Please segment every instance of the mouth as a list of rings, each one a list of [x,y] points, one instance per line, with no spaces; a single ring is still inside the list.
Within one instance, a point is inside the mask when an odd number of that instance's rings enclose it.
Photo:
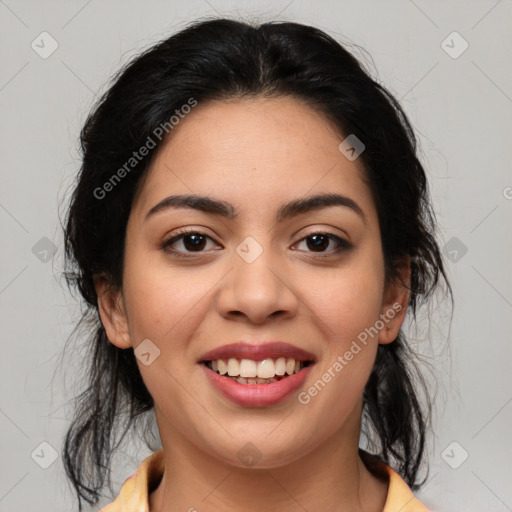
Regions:
[[[302,371],[306,368],[314,364],[314,360],[300,360],[290,357],[279,357],[277,358],[268,358],[261,360],[229,358],[222,358],[202,361],[201,364],[205,365],[208,369],[217,374],[240,384],[252,385],[267,384],[271,384],[288,378]]]
[[[271,407],[287,400],[304,384],[315,363],[314,360],[302,360],[291,357],[285,357],[281,355],[262,359],[255,359],[228,357],[218,357],[214,359],[206,359],[198,362],[204,372],[208,382],[224,397],[239,406],[246,407]]]
[[[304,384],[316,361],[315,356],[310,352],[286,342],[278,341],[261,341],[257,344],[242,341],[218,347],[203,354],[197,361],[204,371],[209,383],[226,398],[240,406],[247,407],[264,407],[273,406],[286,400]]]

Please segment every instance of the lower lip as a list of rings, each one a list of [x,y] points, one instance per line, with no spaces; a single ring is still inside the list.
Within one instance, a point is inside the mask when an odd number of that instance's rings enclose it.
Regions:
[[[241,384],[233,380],[220,375],[201,363],[201,365],[211,383],[217,388],[220,393],[238,405],[254,407],[274,405],[286,399],[303,384],[309,373],[313,365],[311,364],[293,375],[289,376],[274,383],[266,384]]]

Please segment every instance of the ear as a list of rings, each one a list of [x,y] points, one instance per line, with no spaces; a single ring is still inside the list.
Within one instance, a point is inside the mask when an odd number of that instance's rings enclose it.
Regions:
[[[410,275],[411,271],[410,264],[410,257],[407,255],[400,259],[396,266],[399,275],[398,279],[387,281],[383,296],[383,301],[380,318],[384,324],[383,328],[379,332],[378,340],[379,344],[387,344],[392,342],[397,338],[400,328],[404,321],[410,298]]]
[[[131,347],[132,345],[129,334],[128,325],[123,300],[122,292],[112,285],[110,279],[106,276],[102,275],[98,275],[94,277],[94,284],[98,300],[98,307],[102,323],[105,329],[108,340],[117,347],[124,349]]]

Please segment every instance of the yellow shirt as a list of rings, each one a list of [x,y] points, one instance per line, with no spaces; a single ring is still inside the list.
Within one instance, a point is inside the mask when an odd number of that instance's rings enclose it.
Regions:
[[[164,456],[162,448],[142,461],[135,474],[125,480],[116,499],[111,503],[102,508],[99,512],[149,512],[149,506],[148,502],[149,494],[158,484],[164,472]],[[388,495],[383,512],[431,512],[420,501],[416,499],[405,481],[389,466],[383,465],[389,477]]]

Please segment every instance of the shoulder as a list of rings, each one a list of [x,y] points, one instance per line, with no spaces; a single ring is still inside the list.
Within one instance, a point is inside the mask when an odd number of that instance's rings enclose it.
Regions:
[[[383,512],[431,512],[422,502],[417,499],[408,485],[399,474],[388,465],[383,462],[376,456],[364,450],[360,449],[359,454],[367,468],[374,476],[388,483],[388,490]]]
[[[164,463],[163,450],[161,449],[144,459],[139,466],[135,474],[126,479],[122,486],[118,495],[114,501],[102,508],[99,512],[149,512],[148,497],[151,490],[158,485],[164,471]]]
[[[407,483],[390,467],[384,464],[383,466],[389,477],[389,485],[387,498],[383,512],[430,512],[428,508],[415,497]]]

